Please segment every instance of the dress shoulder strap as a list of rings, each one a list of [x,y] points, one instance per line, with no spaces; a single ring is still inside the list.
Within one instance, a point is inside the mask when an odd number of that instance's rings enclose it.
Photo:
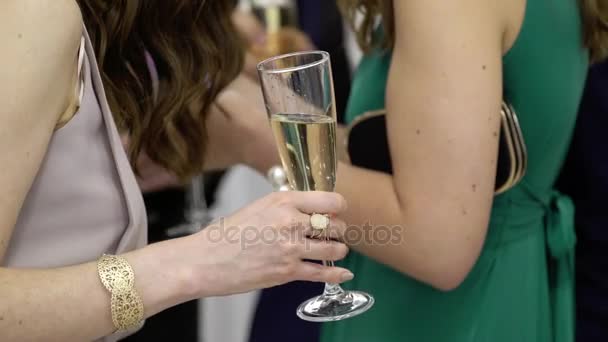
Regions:
[[[66,110],[61,116],[56,126],[56,130],[57,130],[66,125],[76,114],[79,110],[81,105],[84,94],[85,84],[85,70],[84,72],[85,65],[84,61],[85,53],[85,39],[82,35],[80,43],[77,59],[77,83],[75,88],[74,93]]]

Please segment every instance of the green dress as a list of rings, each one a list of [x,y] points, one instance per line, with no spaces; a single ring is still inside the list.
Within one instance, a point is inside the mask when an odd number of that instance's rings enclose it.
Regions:
[[[588,56],[582,45],[581,22],[576,0],[528,0],[524,24],[514,46],[503,59],[505,99],[513,105],[519,117],[529,154],[528,173],[517,187],[495,198],[488,232],[481,256],[463,284],[453,292],[441,292],[353,251],[342,265],[353,271],[356,276],[345,288],[364,290],[375,296],[376,304],[370,311],[360,316],[339,322],[324,324],[321,342],[526,342],[573,341],[574,318],[573,297],[573,249],[575,242],[572,202],[553,188],[567,152],[586,75]],[[366,56],[360,66],[353,87],[347,115],[349,121],[364,112],[384,108],[385,87],[391,57],[389,53],[376,52]]]

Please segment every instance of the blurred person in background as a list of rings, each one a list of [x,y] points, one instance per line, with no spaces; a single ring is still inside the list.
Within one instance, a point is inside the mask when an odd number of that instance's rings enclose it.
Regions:
[[[568,159],[560,181],[560,186],[574,201],[576,208],[577,247],[576,252],[576,284],[577,318],[576,333],[578,342],[599,342],[608,341],[608,209],[606,202],[608,195],[608,143],[606,139],[608,128],[608,59],[592,67],[589,72],[573,140]],[[603,20],[608,23],[608,16]]]
[[[241,44],[230,20],[234,5],[223,1],[138,1],[58,0],[48,1],[10,0],[0,3],[0,41],[5,48],[0,61],[0,166],[0,185],[5,192],[0,204],[0,341],[92,341],[116,341],[140,328],[144,320],[172,306],[197,298],[235,294],[296,280],[343,282],[352,278],[352,273],[338,267],[324,267],[303,260],[341,259],[348,249],[338,242],[326,243],[306,238],[312,234],[310,213],[339,214],[346,206],[340,195],[323,193],[280,193],[263,198],[244,209],[213,224],[211,229],[183,238],[146,246],[146,211],[134,173],[141,162],[151,162],[183,181],[206,170],[217,170],[242,162],[262,172],[274,164],[251,158],[248,149],[260,142],[251,121],[228,115],[240,96]],[[261,233],[267,230],[300,235],[300,239],[260,240]],[[153,70],[146,61],[148,53],[153,58],[160,78],[155,82]],[[343,229],[344,224],[334,217],[332,228]],[[233,237],[221,233],[230,227]]]

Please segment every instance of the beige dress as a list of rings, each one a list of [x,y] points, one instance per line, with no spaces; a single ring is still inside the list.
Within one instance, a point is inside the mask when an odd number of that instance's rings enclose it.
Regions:
[[[66,125],[55,132],[51,140],[42,165],[28,194],[9,243],[7,254],[2,266],[16,268],[52,268],[96,261],[103,253],[120,254],[147,244],[146,214],[142,196],[129,163],[107,102],[94,52],[87,33],[85,31],[82,71],[83,90],[79,111]],[[113,335],[103,341],[115,341],[118,337]]]

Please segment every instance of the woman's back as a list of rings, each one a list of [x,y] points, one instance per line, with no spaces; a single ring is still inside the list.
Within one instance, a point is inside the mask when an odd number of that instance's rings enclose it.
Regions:
[[[520,185],[495,199],[488,231],[481,256],[463,284],[451,292],[441,292],[356,253],[352,253],[345,263],[357,276],[350,286],[367,291],[376,297],[378,303],[371,311],[359,317],[324,326],[325,341],[514,341],[572,341],[572,271],[570,261],[574,241],[571,203],[553,190],[553,185],[564,159],[573,129],[586,71],[588,57],[582,43],[581,22],[576,0],[528,0],[522,28],[515,44],[503,59],[504,98],[513,105],[519,117],[529,153],[528,173]],[[384,108],[385,88],[391,60],[390,54],[375,52],[366,58],[361,65],[352,92],[348,113],[349,121],[366,111]]]
[[[584,85],[588,63],[588,54],[582,50],[582,25],[579,15],[577,1],[569,0],[550,1],[546,0],[528,0],[527,11],[520,34],[514,46],[503,59],[503,74],[504,98],[516,108],[523,131],[524,137],[527,142],[529,167],[526,175],[525,182],[539,191],[546,192],[553,188],[568,149]]]

